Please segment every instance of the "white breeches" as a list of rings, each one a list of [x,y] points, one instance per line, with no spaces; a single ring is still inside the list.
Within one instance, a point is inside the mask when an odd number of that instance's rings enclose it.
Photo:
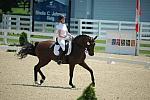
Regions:
[[[63,39],[58,39],[58,43],[59,43],[63,51],[65,51],[65,40]]]

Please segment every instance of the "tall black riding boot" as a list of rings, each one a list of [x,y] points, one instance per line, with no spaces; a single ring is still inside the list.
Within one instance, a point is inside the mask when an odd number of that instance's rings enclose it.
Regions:
[[[62,64],[62,60],[64,53],[63,49],[62,51],[61,49],[60,52],[57,63],[58,65]]]

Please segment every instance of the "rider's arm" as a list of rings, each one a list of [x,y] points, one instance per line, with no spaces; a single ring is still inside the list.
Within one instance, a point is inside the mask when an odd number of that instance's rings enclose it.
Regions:
[[[71,37],[72,37],[72,34],[68,32],[67,31],[67,35]]]
[[[68,29],[65,23],[66,31],[67,35],[70,37],[72,37],[72,34],[68,32]]]
[[[59,29],[58,32],[58,37],[63,38],[65,38],[66,37],[65,32],[64,30]]]
[[[66,37],[63,35],[65,35],[64,32],[62,24],[58,24],[56,27],[56,32],[55,32],[57,35],[57,37],[62,38]]]

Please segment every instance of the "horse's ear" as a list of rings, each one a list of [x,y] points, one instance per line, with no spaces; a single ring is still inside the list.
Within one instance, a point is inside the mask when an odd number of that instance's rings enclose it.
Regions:
[[[94,39],[95,40],[98,36],[95,36]]]

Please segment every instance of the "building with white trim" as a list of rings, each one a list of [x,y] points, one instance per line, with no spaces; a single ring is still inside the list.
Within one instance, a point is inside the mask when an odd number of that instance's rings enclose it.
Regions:
[[[77,18],[95,19],[102,20],[107,20],[124,21],[135,21],[135,14],[136,4],[136,0],[71,0],[72,2],[72,17]],[[140,0],[141,2],[141,21],[144,22],[150,22],[150,0]]]

